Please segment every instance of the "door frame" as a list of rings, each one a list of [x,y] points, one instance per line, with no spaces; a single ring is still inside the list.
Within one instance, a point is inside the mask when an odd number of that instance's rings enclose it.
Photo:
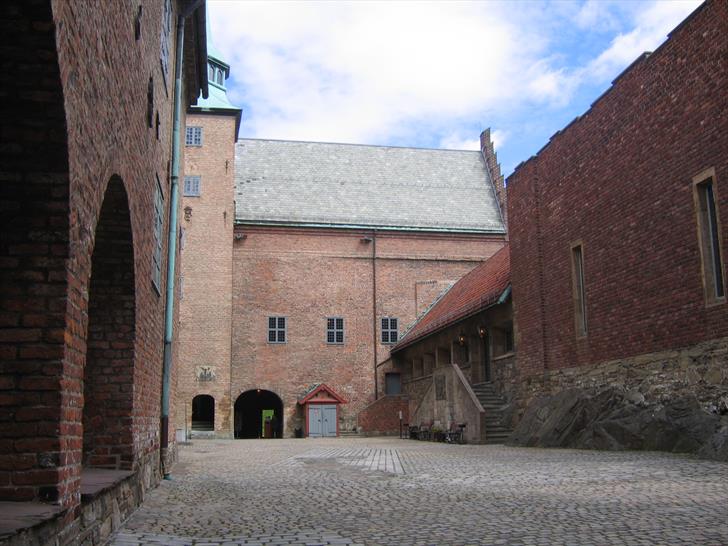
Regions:
[[[312,405],[319,406],[332,406],[335,408],[336,428],[336,437],[340,436],[339,421],[339,404],[335,404],[327,401],[318,402],[313,401],[309,402],[305,405],[305,436],[309,437],[310,426],[309,419],[309,413]],[[321,437],[326,437],[324,434],[323,420],[322,422],[322,433]],[[321,410],[323,417],[323,407]]]

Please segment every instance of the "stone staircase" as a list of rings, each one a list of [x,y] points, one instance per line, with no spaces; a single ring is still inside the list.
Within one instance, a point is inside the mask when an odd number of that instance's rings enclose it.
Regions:
[[[473,384],[472,388],[485,411],[486,444],[501,444],[505,442],[513,431],[509,428],[503,425],[503,410],[506,403],[505,399],[496,392],[492,383],[488,382]]]

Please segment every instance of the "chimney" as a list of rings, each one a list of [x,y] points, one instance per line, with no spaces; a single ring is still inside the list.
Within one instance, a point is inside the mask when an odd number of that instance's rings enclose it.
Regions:
[[[504,224],[507,230],[508,225],[507,216],[507,195],[504,178],[501,172],[497,159],[497,155],[494,150],[494,146],[491,137],[490,128],[486,128],[480,135],[480,149],[494,187]]]

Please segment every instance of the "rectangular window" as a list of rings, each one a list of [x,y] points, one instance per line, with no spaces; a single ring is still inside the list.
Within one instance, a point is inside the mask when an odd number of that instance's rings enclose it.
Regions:
[[[339,317],[330,317],[326,319],[327,321],[327,333],[326,340],[328,344],[344,344],[344,319]]]
[[[202,146],[202,127],[186,127],[186,146]]]
[[[184,176],[184,181],[183,196],[200,196],[201,176]]]
[[[698,228],[706,302],[707,304],[725,302],[725,273],[723,263],[720,224],[717,205],[715,177],[714,170],[710,169],[694,179],[694,183],[698,222]]]
[[[587,332],[586,298],[585,289],[585,281],[583,251],[583,245],[580,243],[574,243],[571,249],[573,294],[575,314],[575,325],[577,338],[586,336]]]
[[[398,338],[398,318],[384,317],[381,320],[381,342],[387,344],[393,344],[397,342]]]
[[[157,181],[154,205],[154,224],[153,226],[154,240],[152,276],[153,283],[158,292],[161,294],[161,277],[162,261],[163,239],[164,211],[164,199],[158,175]]]
[[[274,317],[268,317],[268,343],[286,343],[286,317],[272,316]]]

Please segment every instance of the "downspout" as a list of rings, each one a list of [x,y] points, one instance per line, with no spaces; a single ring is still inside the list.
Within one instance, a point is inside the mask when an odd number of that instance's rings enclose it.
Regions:
[[[161,444],[160,463],[164,479],[170,479],[170,473],[165,464],[166,455],[169,443],[169,422],[173,329],[175,282],[178,219],[178,186],[180,167],[180,133],[182,102],[182,77],[185,19],[197,6],[193,3],[186,12],[181,13],[178,18],[176,41],[172,145],[170,203],[170,217],[168,233],[165,321],[163,359],[162,395],[161,406]]]
[[[372,313],[373,335],[373,348],[374,380],[375,400],[378,400],[378,381],[377,350],[377,343],[378,339],[377,334],[377,318],[376,313],[377,309],[376,304],[377,295],[376,272],[376,230],[373,230],[372,244]]]

